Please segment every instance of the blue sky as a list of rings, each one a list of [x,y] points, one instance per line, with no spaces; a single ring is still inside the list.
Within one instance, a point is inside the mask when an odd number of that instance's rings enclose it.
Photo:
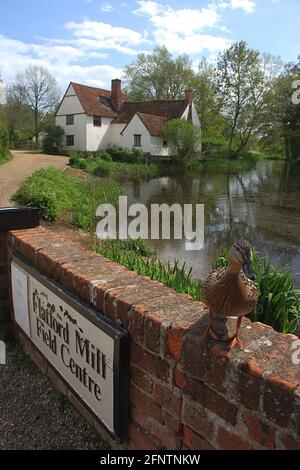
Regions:
[[[70,80],[108,88],[111,78],[122,78],[122,66],[135,60],[138,53],[151,51],[155,46],[165,45],[175,56],[184,52],[189,54],[195,67],[203,55],[214,61],[218,52],[237,40],[244,39],[254,48],[277,55],[281,55],[284,61],[295,60],[300,53],[300,0],[217,0],[155,1],[141,0],[137,1],[65,0],[0,0],[0,71],[5,82],[10,83],[16,74],[32,63],[44,66],[56,77],[62,91]]]

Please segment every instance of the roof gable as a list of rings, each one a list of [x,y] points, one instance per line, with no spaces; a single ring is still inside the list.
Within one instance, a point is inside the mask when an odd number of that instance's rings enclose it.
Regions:
[[[75,92],[83,108],[87,115],[97,115],[105,117],[110,117],[114,118],[118,115],[115,111],[111,102],[111,92],[106,90],[101,89],[75,83],[71,82]]]

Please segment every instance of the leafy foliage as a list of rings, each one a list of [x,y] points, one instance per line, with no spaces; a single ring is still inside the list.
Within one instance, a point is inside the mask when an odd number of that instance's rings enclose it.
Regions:
[[[41,209],[42,218],[53,222],[69,212],[72,214],[72,219],[75,226],[91,231],[95,223],[96,208],[101,204],[107,202],[113,203],[117,201],[120,194],[120,187],[115,183],[103,183],[101,185],[93,180],[89,181],[79,181],[65,173],[53,168],[47,168],[36,172],[24,182],[15,194],[13,199],[20,204],[32,207],[37,207]]]
[[[164,134],[164,138],[173,146],[174,146],[178,153],[178,156],[182,158],[187,157],[193,157],[197,151],[200,145],[201,139],[201,129],[190,122],[186,120],[180,118],[171,120],[166,123]]]
[[[125,74],[125,78],[130,98],[137,101],[151,99],[179,99],[183,97],[185,91],[188,87],[189,82],[193,76],[191,61],[187,55],[181,55],[174,59],[165,46],[155,48],[151,54],[140,53],[135,62],[126,66],[124,70]]]
[[[8,148],[9,140],[7,127],[4,124],[0,122],[0,164],[5,162],[7,161],[11,158],[10,155]]]
[[[113,177],[117,179],[132,178],[139,178],[142,176],[153,177],[159,174],[161,170],[160,165],[150,164],[146,165],[142,163],[144,160],[144,155],[134,149],[132,152],[126,149],[122,149],[115,147],[102,152],[97,153],[79,152],[72,152],[69,162],[70,166],[83,170],[97,177]],[[127,163],[126,161],[127,155],[129,161],[137,162],[139,163]]]
[[[63,143],[64,131],[62,127],[53,125],[48,125],[46,129],[46,134],[43,139],[43,152],[49,154],[59,155],[59,154],[63,153]]]

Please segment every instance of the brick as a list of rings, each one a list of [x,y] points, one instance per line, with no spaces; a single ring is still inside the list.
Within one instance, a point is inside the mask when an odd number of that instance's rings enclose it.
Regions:
[[[270,449],[275,449],[275,441],[276,429],[265,422],[256,416],[251,413],[252,412],[245,410],[242,415],[243,420],[246,425],[248,429],[249,436],[264,447]]]
[[[250,446],[250,444],[240,438],[236,435],[232,433],[221,427],[218,431],[217,438],[217,442],[219,446],[220,449],[225,450],[250,450],[254,449]]]
[[[199,434],[204,438],[209,440],[212,436],[213,431],[214,427],[212,423],[208,421],[207,415],[204,411],[196,408],[189,403],[185,402],[183,408],[182,419],[183,423],[189,426],[193,430]]]
[[[266,415],[270,420],[283,427],[287,427],[290,421],[291,415],[293,411],[294,407],[295,400],[293,392],[294,388],[291,384],[283,382],[279,380],[273,379],[275,380],[268,379],[265,387],[265,391],[263,401],[263,408]]]
[[[164,424],[164,418],[162,412],[161,406],[153,401],[151,398],[134,386],[130,386],[129,392],[129,396],[130,402],[134,404],[137,408],[141,410],[147,415],[162,424]]]
[[[208,409],[230,423],[235,425],[236,421],[237,411],[238,411],[237,407],[229,402],[223,397],[203,383],[195,379],[188,378],[186,384],[183,389],[183,393],[186,393],[199,404],[203,407]]]
[[[183,372],[176,367],[174,370],[174,383],[176,386],[177,387],[182,390],[186,385],[187,384],[187,380]]]
[[[164,381],[168,381],[169,377],[169,366],[163,361],[159,358],[148,352],[144,350],[140,347],[132,342],[130,349],[130,358],[131,362],[135,364],[139,367],[147,372],[148,374],[158,378]]]
[[[239,402],[248,408],[253,410],[257,410],[259,406],[260,392],[261,385],[262,379],[262,374],[263,370],[257,366],[254,360],[250,360],[244,361],[239,365],[237,389],[238,398]]]
[[[214,448],[204,439],[187,426],[183,425],[183,437],[184,443],[187,447],[188,448],[192,450],[214,450]]]
[[[208,351],[208,355],[207,360],[205,366],[205,382],[213,388],[221,393],[225,393],[226,389],[225,385],[227,365],[230,360],[230,355],[227,349],[224,350],[223,346],[219,344],[214,344]]]
[[[300,438],[298,438],[298,439],[288,434],[282,434],[280,437],[280,441],[282,445],[285,450],[300,450]]]
[[[180,418],[181,417],[175,417],[167,412],[168,411],[164,410],[164,416],[165,422],[167,427],[172,430],[178,435],[182,435],[182,424]]]
[[[188,327],[187,325],[180,323],[176,323],[171,326],[171,328],[166,331],[167,349],[171,357],[177,361],[179,360],[183,341],[184,335]]]
[[[151,394],[153,389],[153,382],[152,378],[143,371],[132,365],[130,369],[130,376],[132,381],[140,388]]]
[[[145,346],[150,350],[156,353],[160,354],[160,340],[162,324],[167,318],[164,316],[158,316],[150,315],[145,318]]]
[[[172,389],[164,385],[160,384],[154,384],[154,399],[164,408],[168,410],[171,414],[179,416],[181,409],[182,399],[179,391],[174,388]]]
[[[153,429],[152,431],[156,438],[161,442],[162,446],[169,450],[176,450],[180,449],[180,437],[166,426],[163,426],[157,423],[153,423]]]
[[[141,310],[137,310],[133,308],[129,311],[127,316],[128,320],[128,330],[130,333],[131,339],[135,342],[141,344],[139,345],[143,345],[144,341],[144,326],[145,316]]]
[[[129,437],[133,444],[133,450],[157,450],[161,448],[161,444],[156,438],[146,431],[139,426],[133,423],[131,423],[128,428],[128,433]]]
[[[131,407],[130,413],[131,411],[131,417],[134,422],[143,428],[151,433],[152,432],[153,422],[151,418],[145,414],[144,410],[140,410],[140,409],[133,405]]]
[[[205,323],[201,323],[200,326],[189,331],[185,334],[181,349],[181,356],[180,361],[183,369],[192,375],[198,378],[202,378],[204,374],[205,370],[205,366],[207,359],[207,347],[208,347],[206,339],[203,336],[205,329]]]

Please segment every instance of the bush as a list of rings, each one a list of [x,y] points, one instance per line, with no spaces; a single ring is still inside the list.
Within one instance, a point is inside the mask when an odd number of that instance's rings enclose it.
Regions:
[[[6,161],[10,158],[9,147],[9,138],[8,131],[6,127],[3,123],[0,122],[0,163],[4,163]]]
[[[112,173],[113,167],[111,162],[98,158],[90,165],[91,173],[99,177],[108,177]]]
[[[200,127],[194,125],[189,121],[180,118],[171,120],[166,123],[164,134],[164,138],[177,150],[178,156],[181,158],[194,157],[196,152],[197,152],[201,141],[201,131]]]
[[[43,152],[45,153],[57,155],[63,152],[63,144],[64,130],[60,126],[56,126],[51,124],[47,126],[46,130],[46,134],[43,140]]]
[[[48,168],[37,171],[23,183],[13,197],[13,200],[23,205],[40,208],[42,217],[47,220],[53,221],[58,219],[64,213],[71,209],[73,202],[76,190],[75,180],[69,175],[53,168]]]
[[[133,163],[139,163],[141,164],[146,162],[144,152],[140,149],[136,148],[128,149],[113,146],[113,147],[106,149],[106,153],[107,153],[111,156],[112,160],[116,162]],[[102,159],[102,155],[100,154],[100,155]]]
[[[120,189],[118,185],[114,183],[100,183],[94,180],[88,181],[79,181],[66,173],[53,168],[48,168],[37,171],[23,183],[13,197],[15,201],[22,205],[40,208],[42,217],[47,220],[54,221],[58,219],[63,215],[70,212],[72,216],[73,223],[78,227],[88,230],[92,229],[96,219],[96,208],[103,203],[116,203],[120,194]]]

